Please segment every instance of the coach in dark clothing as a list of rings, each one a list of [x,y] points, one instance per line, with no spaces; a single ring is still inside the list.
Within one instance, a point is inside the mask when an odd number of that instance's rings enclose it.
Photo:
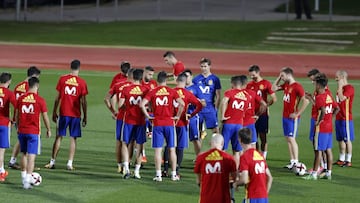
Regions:
[[[309,0],[295,0],[295,7],[296,19],[301,19],[303,9],[305,13],[307,19],[310,20],[312,19],[311,12],[310,3],[309,5]]]

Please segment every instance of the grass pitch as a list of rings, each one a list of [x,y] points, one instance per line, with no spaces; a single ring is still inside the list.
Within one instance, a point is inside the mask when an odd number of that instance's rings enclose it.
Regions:
[[[69,139],[64,137],[60,152],[56,161],[56,170],[50,170],[43,167],[50,159],[54,137],[47,139],[42,136],[42,154],[37,157],[36,166],[41,167],[40,173],[44,179],[41,185],[31,190],[22,190],[20,171],[9,169],[9,175],[5,183],[0,183],[1,199],[6,202],[133,202],[165,203],[170,202],[198,202],[199,189],[195,182],[195,175],[192,171],[194,155],[191,144],[185,153],[180,182],[174,182],[166,178],[161,183],[153,182],[154,171],[153,152],[150,146],[150,139],[146,144],[146,152],[149,161],[141,171],[142,180],[131,179],[127,180],[122,179],[121,175],[116,173],[117,168],[114,154],[115,140],[115,121],[111,119],[110,114],[103,103],[103,99],[114,72],[106,72],[86,71],[86,67],[82,67],[81,76],[87,81],[89,90],[88,101],[88,125],[83,130],[83,137],[79,139],[74,164],[76,170],[72,172],[65,170],[68,153]],[[287,145],[282,134],[281,118],[282,106],[282,93],[277,93],[279,101],[270,108],[270,126],[268,164],[274,177],[274,181],[270,195],[270,202],[360,202],[360,196],[354,195],[360,186],[359,155],[359,143],[357,138],[353,144],[353,168],[333,167],[333,180],[306,181],[286,169],[281,168],[288,162],[288,154]],[[50,70],[43,67],[40,82],[39,94],[46,99],[49,111],[52,112],[56,83],[59,76],[69,72],[65,70]],[[304,162],[308,168],[312,168],[313,152],[312,147],[308,138],[310,111],[310,105],[301,119],[298,141],[300,154],[300,161]],[[360,115],[359,108],[356,103],[360,98],[359,81],[350,81],[355,85],[356,95],[353,109],[355,126],[355,133],[360,130],[357,124]],[[13,80],[12,87],[25,78],[26,69],[18,69],[0,68],[0,72],[7,71],[13,73]],[[311,83],[306,79],[299,79],[307,91],[314,91]],[[221,76],[223,90],[228,89],[230,76]],[[244,195],[244,188],[240,188],[235,197],[237,202],[241,202]],[[334,160],[338,158],[337,142],[333,143]],[[203,151],[209,148],[209,135],[203,142]],[[7,165],[12,149],[7,149],[5,157],[5,165]],[[13,129],[11,140],[12,146],[18,137]],[[331,79],[329,86],[334,91],[337,85]],[[55,124],[51,122],[53,135],[55,135]],[[275,78],[269,78],[272,82]]]

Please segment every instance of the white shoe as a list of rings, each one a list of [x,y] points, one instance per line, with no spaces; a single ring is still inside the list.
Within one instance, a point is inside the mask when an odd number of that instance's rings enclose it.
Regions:
[[[134,178],[137,179],[141,179],[141,177],[139,173],[134,173]]]
[[[153,179],[153,181],[160,182],[162,182],[162,177],[160,176],[155,176]]]
[[[24,189],[32,189],[33,188],[31,184],[29,183],[31,182],[24,181],[23,186]]]
[[[180,179],[181,178],[177,175],[173,175],[171,178],[172,181],[179,181]]]

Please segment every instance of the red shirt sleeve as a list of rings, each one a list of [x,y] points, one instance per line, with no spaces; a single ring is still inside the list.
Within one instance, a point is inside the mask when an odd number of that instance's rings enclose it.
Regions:
[[[173,67],[173,73],[176,77],[177,76],[185,70],[185,67],[183,63],[181,62],[177,62]]]

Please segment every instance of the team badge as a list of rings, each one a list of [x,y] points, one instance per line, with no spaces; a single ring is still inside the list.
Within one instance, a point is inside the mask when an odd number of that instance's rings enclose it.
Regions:
[[[260,90],[263,90],[264,89],[264,85],[262,83],[259,87]]]
[[[209,85],[213,85],[213,81],[211,80],[209,80],[208,83]]]
[[[150,87],[152,89],[154,89],[155,88],[153,84],[151,84]]]
[[[292,92],[292,88],[289,88],[288,92],[291,93]]]

